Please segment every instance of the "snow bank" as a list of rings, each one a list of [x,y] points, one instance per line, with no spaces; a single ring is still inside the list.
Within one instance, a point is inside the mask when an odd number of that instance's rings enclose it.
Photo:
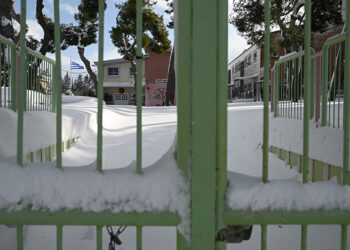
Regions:
[[[175,147],[173,146],[159,161],[144,170],[144,175],[137,175],[135,162],[126,168],[107,170],[102,174],[96,172],[96,164],[77,168],[66,168],[62,171],[55,168],[55,163],[43,164],[31,164],[22,168],[17,166],[14,158],[2,159],[0,171],[0,209],[16,210],[29,207],[35,210],[42,210],[56,211],[62,209],[80,209],[84,211],[92,211],[96,212],[106,210],[116,213],[121,212],[143,212],[147,211],[158,212],[171,212],[178,213],[183,220],[178,229],[185,235],[189,236],[189,220],[190,210],[189,185],[178,168],[174,156]]]
[[[23,147],[24,155],[30,152],[33,152],[39,149],[47,147],[56,143],[56,114],[49,112],[42,111],[38,112],[24,112],[24,126]],[[17,151],[17,113],[9,109],[4,108],[0,108],[0,122],[1,126],[0,135],[0,157],[15,156]],[[63,115],[62,120],[62,140],[65,141],[71,138],[77,137],[83,131],[87,129],[86,120],[89,118],[87,113],[70,111]]]
[[[227,193],[227,204],[230,209],[235,210],[249,209],[254,211],[263,210],[296,210],[300,211],[307,210],[326,209],[324,210],[335,209],[350,210],[350,186],[341,186],[337,184],[335,179],[325,182],[320,182],[308,184],[303,184],[296,177],[288,180],[277,180],[271,181],[267,184],[262,183],[261,178],[252,177],[236,173],[230,172],[228,175],[229,185]]]
[[[320,127],[315,123],[311,121],[310,123],[309,140],[309,152],[310,158],[324,162],[332,165],[341,167],[343,160],[343,130],[341,129],[326,127]],[[270,118],[270,145],[302,155],[303,153],[303,121],[301,120],[285,118]]]

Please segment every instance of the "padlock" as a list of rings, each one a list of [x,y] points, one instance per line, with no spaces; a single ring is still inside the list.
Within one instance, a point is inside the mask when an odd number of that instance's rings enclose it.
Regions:
[[[112,237],[111,235],[111,242],[112,240],[115,244],[119,245],[123,244],[122,243],[118,236],[117,235],[113,235]]]

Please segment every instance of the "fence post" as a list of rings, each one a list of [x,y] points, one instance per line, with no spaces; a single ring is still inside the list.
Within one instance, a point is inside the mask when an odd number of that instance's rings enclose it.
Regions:
[[[271,112],[274,112],[274,70],[275,69],[271,68],[271,75],[270,73],[271,79],[271,93],[270,100],[271,108]]]
[[[327,46],[323,48],[322,55],[322,107],[321,122],[321,126],[326,126],[327,118],[327,102],[328,82],[328,46]]]
[[[310,59],[311,63],[311,71],[310,88],[310,114],[309,116],[311,120],[313,116],[314,118],[315,110],[315,78],[316,80],[315,73],[316,72],[315,65],[316,65],[315,62],[316,59],[314,58],[312,58]]]
[[[321,80],[321,59],[322,59],[321,55],[316,57],[316,70],[315,72],[316,76],[315,80],[316,82],[315,97],[315,122],[318,122],[320,117],[320,98]]]
[[[279,95],[279,65],[276,65],[275,63],[274,70],[274,117],[278,117],[278,111],[279,105],[278,107]]]
[[[16,111],[16,101],[17,103],[16,95],[17,89],[16,90],[16,85],[17,79],[16,81],[17,73],[17,58],[16,49],[15,47],[11,47],[11,109],[15,111]]]

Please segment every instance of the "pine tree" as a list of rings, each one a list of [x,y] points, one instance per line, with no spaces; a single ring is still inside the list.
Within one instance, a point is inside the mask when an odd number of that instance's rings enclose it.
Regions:
[[[117,47],[118,51],[123,57],[126,60],[130,62],[132,68],[136,73],[136,64],[135,60],[136,54],[136,0],[128,0],[124,3],[115,5],[119,10],[116,20],[116,26],[110,31],[113,44]],[[157,15],[154,11],[152,7],[155,3],[148,0],[143,0],[143,7],[142,25],[143,31],[142,38],[142,48],[149,48],[152,52],[162,53],[171,48],[171,43],[168,37],[168,33],[162,16]],[[136,74],[134,74],[134,79],[136,84]]]
[[[68,94],[70,89],[71,89],[71,80],[69,75],[68,72],[67,72],[62,80],[62,93],[67,94]]]
[[[271,27],[277,27],[282,31],[283,39],[280,45],[288,51],[298,51],[303,44],[304,22],[305,18],[304,11],[304,1],[296,0],[271,0]],[[261,45],[263,41],[264,23],[264,2],[260,0],[234,0],[233,7],[233,11],[230,17],[230,23],[234,25],[241,34],[248,39],[248,44],[257,44]],[[330,25],[339,25],[342,23],[341,12],[341,0],[312,0],[312,32],[323,32],[327,30]]]

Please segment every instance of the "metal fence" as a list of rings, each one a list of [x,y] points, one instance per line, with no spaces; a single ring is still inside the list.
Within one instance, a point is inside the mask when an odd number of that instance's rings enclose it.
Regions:
[[[55,61],[36,52],[25,47],[26,67],[24,71],[26,74],[26,88],[24,96],[25,100],[25,105],[24,109],[27,111],[53,111],[53,70],[55,65]],[[0,84],[1,88],[0,97],[0,107],[9,108],[17,110],[18,106],[17,99],[18,95],[19,77],[18,73],[17,73],[21,59],[17,52],[16,45],[10,40],[0,36]]]
[[[274,99],[273,97],[274,105],[274,116],[277,117],[293,118],[298,119],[303,119],[304,101],[304,51],[292,53],[282,58],[275,62],[274,69]],[[314,65],[312,62],[311,71],[311,75],[314,75]],[[314,86],[314,82],[312,80],[312,86]]]
[[[177,233],[177,249],[226,249],[226,242],[216,241],[216,234],[227,225],[261,225],[261,250],[267,249],[267,225],[297,224],[301,226],[301,250],[307,249],[307,225],[312,224],[342,224],[341,250],[347,250],[347,226],[350,222],[349,214],[339,210],[285,211],[248,211],[237,211],[228,209],[225,204],[225,195],[227,183],[227,89],[223,83],[227,83],[227,2],[219,0],[178,0],[176,7],[177,85],[178,111],[177,164],[191,184],[191,243],[187,242],[181,233]],[[110,211],[98,212],[68,211],[63,210],[54,212],[25,209],[18,211],[0,211],[0,224],[12,224],[17,226],[17,240],[18,250],[23,250],[23,225],[54,225],[57,229],[56,245],[58,250],[62,250],[62,226],[67,225],[96,225],[96,249],[102,250],[102,228],[106,225],[132,225],[137,227],[137,250],[142,249],[142,227],[146,225],[164,225],[173,226],[179,224],[179,215],[171,213],[158,213],[134,212],[114,214]],[[56,63],[54,70],[54,102],[57,114],[56,123],[57,156],[56,165],[58,169],[62,169],[61,141],[61,121],[62,117],[61,96],[61,68],[59,0],[54,0]],[[137,173],[142,174],[142,126],[141,121],[142,87],[141,83],[142,71],[142,36],[141,32],[142,22],[142,0],[137,0],[137,89],[136,93],[137,113]],[[99,0],[98,89],[98,114],[97,155],[96,170],[102,174],[102,124],[103,76],[104,0]],[[303,182],[308,183],[308,145],[310,110],[310,92],[311,74],[304,74],[303,80],[304,84],[303,91],[292,91],[291,83],[283,83],[285,90],[281,91],[291,98],[300,92],[304,96],[303,105],[304,152],[303,157]],[[25,109],[25,99],[28,59],[20,61],[19,101],[18,110],[17,162],[19,166],[23,166],[23,113]],[[269,70],[264,70],[264,103],[262,183],[268,183],[269,113]],[[303,62],[288,63],[290,72],[298,71],[298,65],[302,65],[305,72],[311,72],[311,0],[306,0],[305,17],[305,50]],[[270,1],[265,1],[264,68],[270,68]],[[344,151],[349,152],[349,115],[344,117]],[[349,45],[345,47],[345,83],[349,83],[350,63]],[[21,0],[21,27],[26,27],[26,0]],[[20,50],[21,58],[25,58],[25,29],[21,29]],[[344,115],[349,113],[349,98],[344,98]],[[349,164],[348,157],[344,156],[344,174],[348,171]],[[347,9],[347,26],[350,27],[350,5]],[[344,84],[344,96],[349,97],[348,84]],[[346,35],[346,44],[350,45],[350,31]],[[349,183],[346,173],[342,183]]]
[[[325,43],[323,47],[322,62],[322,118],[321,122],[322,126],[327,126],[341,128],[343,125],[343,111],[344,95],[345,57],[345,33],[329,38]]]
[[[26,111],[53,111],[52,101],[53,87],[53,69],[56,62],[36,52],[27,48],[27,76],[26,107]]]
[[[14,43],[0,35],[0,85],[1,89],[0,94],[0,107],[9,108],[16,110],[16,79],[16,47]]]

